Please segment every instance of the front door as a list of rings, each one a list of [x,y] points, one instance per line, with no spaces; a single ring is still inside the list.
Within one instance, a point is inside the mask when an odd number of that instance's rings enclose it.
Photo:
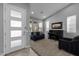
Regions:
[[[4,23],[5,21],[4,26],[4,32],[5,36],[4,34],[5,38],[4,36],[5,42],[5,53],[9,53],[15,51],[19,49],[21,49],[25,47],[25,45],[26,41],[25,43],[26,37],[26,31],[25,33],[26,29],[26,10],[22,8],[14,6],[15,5],[5,4],[4,5]]]

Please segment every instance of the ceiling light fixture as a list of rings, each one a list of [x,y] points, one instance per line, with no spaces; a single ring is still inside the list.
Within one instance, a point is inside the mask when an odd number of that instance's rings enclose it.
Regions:
[[[33,10],[31,13],[32,14],[34,14]]]

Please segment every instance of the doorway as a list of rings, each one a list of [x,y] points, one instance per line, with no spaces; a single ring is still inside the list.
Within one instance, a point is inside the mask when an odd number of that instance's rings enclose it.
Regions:
[[[4,50],[5,54],[15,51],[19,49],[21,49],[25,47],[26,40],[25,42],[26,38],[26,10],[22,8],[14,6],[15,5],[8,4],[4,4],[4,39],[5,43],[4,41],[4,47],[5,49]]]

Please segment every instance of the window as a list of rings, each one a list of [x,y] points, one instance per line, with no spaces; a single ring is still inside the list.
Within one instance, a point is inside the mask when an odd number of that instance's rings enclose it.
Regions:
[[[22,31],[20,30],[11,30],[11,37],[21,37],[22,35]]]
[[[76,33],[76,15],[71,16],[67,17],[67,32],[70,33]]]
[[[43,23],[41,21],[39,24],[39,31],[42,31],[43,25]]]
[[[46,21],[46,31],[49,31],[49,21]]]

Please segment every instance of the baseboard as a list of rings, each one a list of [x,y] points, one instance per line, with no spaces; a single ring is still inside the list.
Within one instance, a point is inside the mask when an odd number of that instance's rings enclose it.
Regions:
[[[5,54],[3,53],[1,54],[0,55],[1,56],[5,56],[10,53]],[[30,46],[29,46],[27,46],[21,49],[30,48]],[[15,50],[17,51],[21,50],[20,48],[19,50]],[[11,53],[13,53],[12,51]],[[14,50],[14,52],[15,52],[15,51]]]

